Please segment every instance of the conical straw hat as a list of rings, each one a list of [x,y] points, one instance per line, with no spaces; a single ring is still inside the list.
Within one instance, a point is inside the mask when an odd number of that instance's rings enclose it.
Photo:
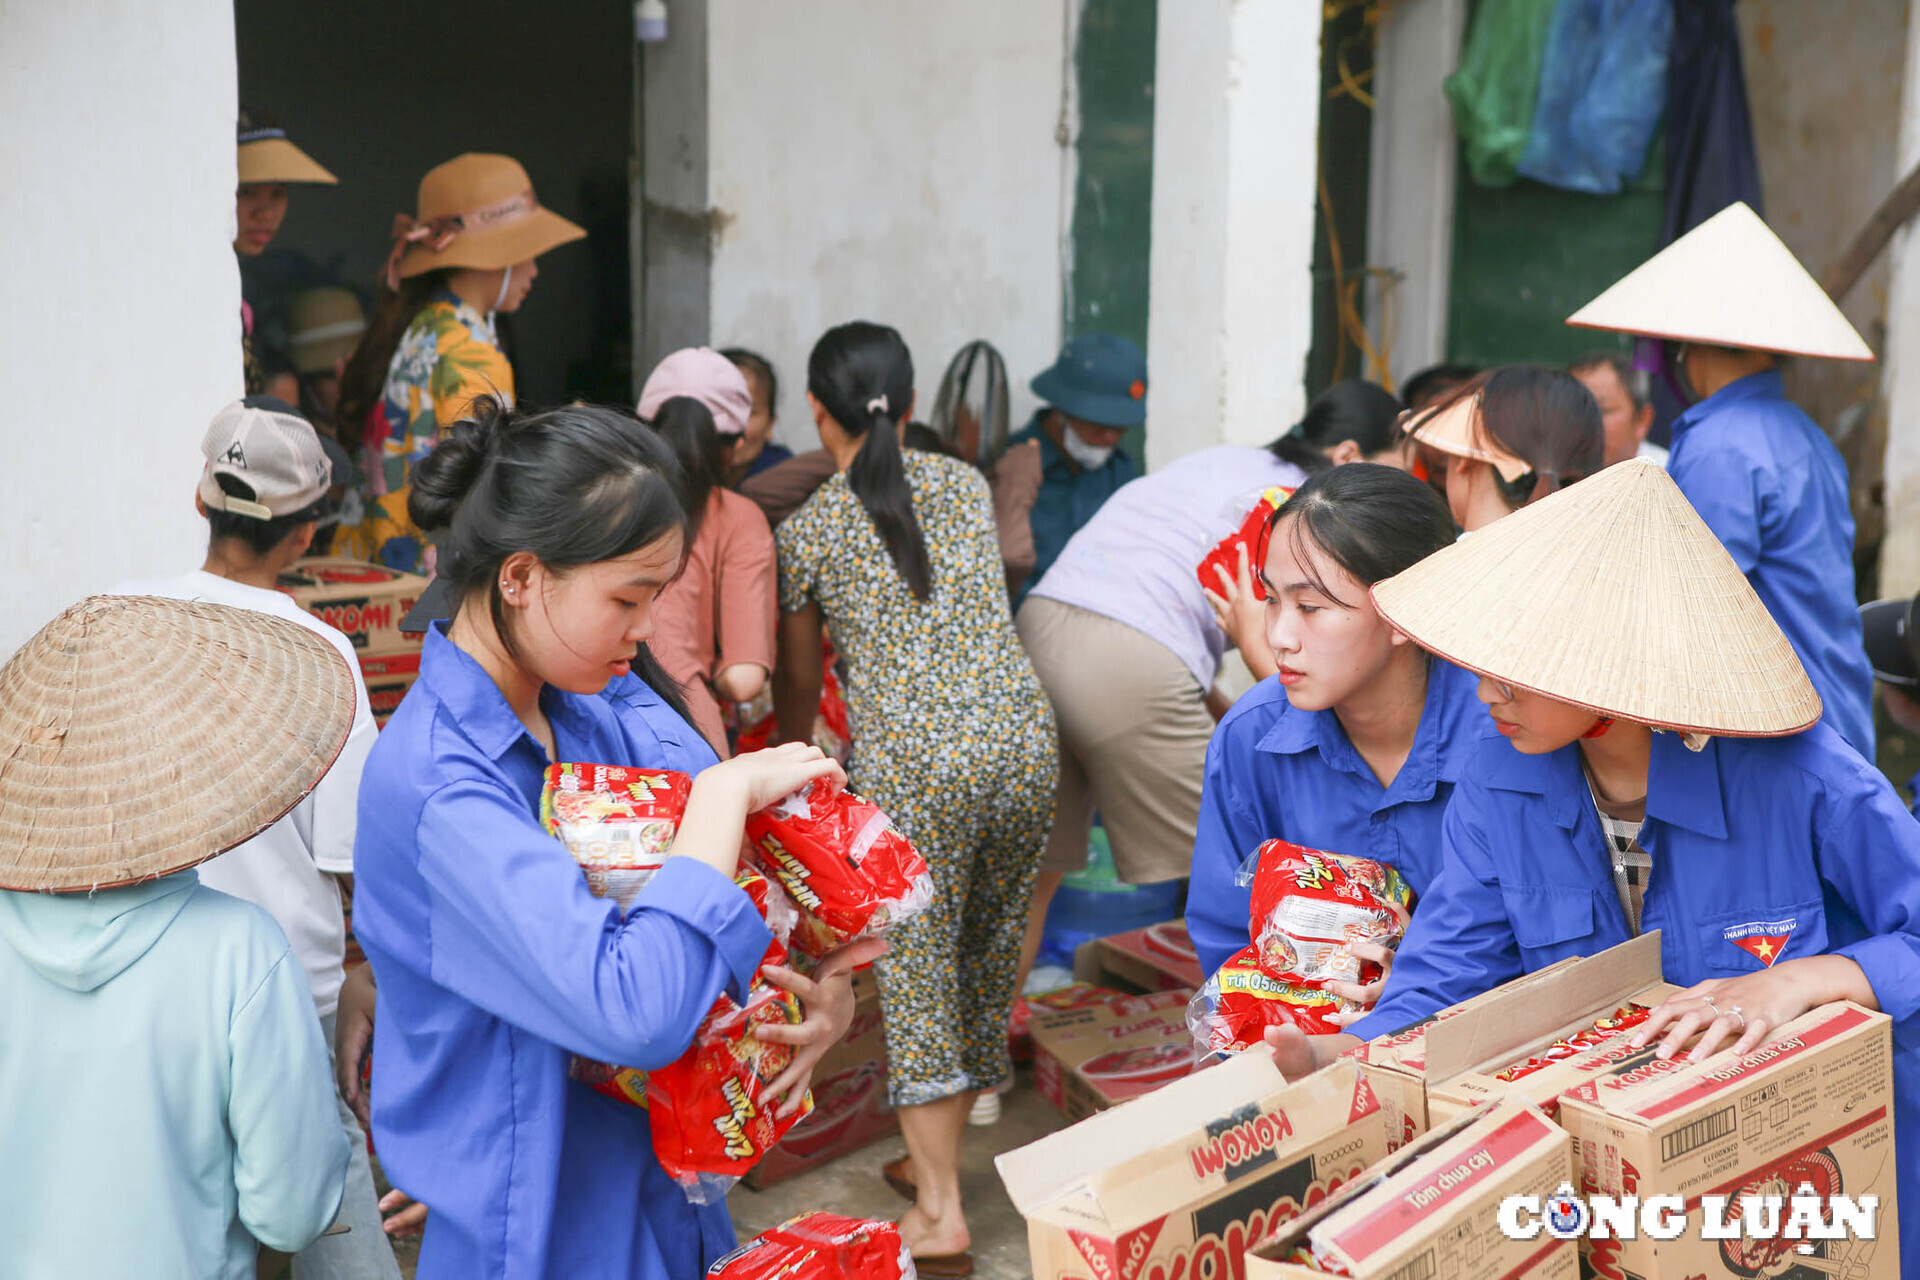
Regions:
[[[1391,624],[1429,652],[1494,679],[1606,715],[1685,732],[1727,736],[1770,736],[1798,732],[1819,720],[1822,704],[1789,643],[1736,565],[1663,469],[1648,460],[1628,460],[1522,508],[1372,587],[1374,605]]]
[[[1773,231],[1745,204],[1737,201],[1672,243],[1567,319],[1568,325],[1661,338],[1816,357],[1871,361],[1876,357],[1837,306]]]
[[[142,597],[96,596],[81,602],[47,625],[0,668],[0,889],[77,892],[141,881],[192,866],[245,841],[285,815],[317,784],[342,749],[354,715],[355,692],[351,669],[327,640],[296,624],[244,609]]]
[[[1482,392],[1460,397],[1450,406],[1417,416],[1407,428],[1407,435],[1417,441],[1449,455],[1485,462],[1494,467],[1504,481],[1512,482],[1531,471],[1531,464],[1498,446],[1487,430],[1481,410]]]
[[[254,128],[243,125],[239,131],[237,151],[237,170],[239,183],[296,183],[337,184],[337,178],[288,139],[283,130],[271,126]]]

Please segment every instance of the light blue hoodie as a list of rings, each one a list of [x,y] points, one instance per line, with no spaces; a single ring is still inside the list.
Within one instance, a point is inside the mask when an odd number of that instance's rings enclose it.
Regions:
[[[134,886],[64,896],[0,891],[0,1257],[0,1271],[19,1280],[97,1276],[253,1280],[258,1242],[295,1253],[328,1227],[339,1207],[349,1153],[307,981],[278,926],[262,909],[206,888],[188,871]]]

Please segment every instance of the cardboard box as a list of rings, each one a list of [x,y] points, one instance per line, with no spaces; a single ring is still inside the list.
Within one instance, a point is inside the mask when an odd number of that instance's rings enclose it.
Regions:
[[[1396,1147],[1428,1129],[1432,1123],[1428,1096],[1432,1085],[1525,1056],[1519,1052],[1526,1045],[1551,1043],[1556,1032],[1612,999],[1612,1006],[1660,981],[1660,935],[1657,929],[1592,957],[1565,959],[1443,1010],[1426,1019],[1358,1046],[1348,1054],[1360,1063],[1396,1130]],[[1458,1106],[1443,1106],[1443,1113],[1458,1114]]]
[[[410,650],[381,653],[362,653],[360,662],[363,678],[367,687],[372,715],[377,725],[384,727],[418,677],[421,659],[420,649],[417,645]]]
[[[1181,989],[1194,990],[1206,979],[1182,919],[1089,941],[1075,951],[1075,976],[1085,982],[1119,985],[1144,992]]]
[[[870,968],[854,973],[855,1010],[845,1037],[823,1056],[814,1073],[815,1110],[791,1130],[743,1180],[750,1188],[760,1189],[819,1166],[899,1131],[898,1114],[889,1102],[886,1045],[876,980]]]
[[[1245,1249],[1290,1217],[1326,1197],[1386,1153],[1385,1117],[1354,1064],[1339,1063],[1288,1086],[1265,1055],[1247,1054],[997,1158],[996,1163],[1008,1192],[1027,1221],[1034,1280],[1171,1280],[1176,1277],[1237,1277]]]
[[[421,646],[418,637],[407,637],[398,627],[428,584],[424,577],[345,557],[312,557],[298,561],[279,577],[278,587],[310,613],[348,635],[362,654],[415,650]]]
[[[1182,990],[1117,999],[1077,1009],[1035,1014],[1032,1025],[1035,1084],[1043,1095],[1071,1119],[1080,1120],[1119,1102],[1154,1091],[1203,1067],[1185,1019],[1191,992]]]
[[[1631,1275],[1651,1280],[1706,1276],[1877,1279],[1900,1275],[1892,1088],[1891,1021],[1883,1015],[1843,1002],[1815,1009],[1771,1033],[1764,1044],[1737,1058],[1725,1050],[1696,1065],[1672,1062],[1596,1078],[1561,1098],[1561,1122],[1576,1136],[1581,1185],[1590,1194],[1685,1197],[1686,1231],[1677,1239],[1590,1240],[1585,1253],[1594,1274],[1612,1280]],[[1791,1195],[1804,1181],[1819,1194],[1878,1195],[1875,1240],[1810,1241],[1812,1254],[1796,1253],[1799,1241],[1756,1239],[1718,1241],[1704,1237],[1709,1218],[1740,1227],[1740,1196],[1752,1191]],[[1725,1197],[1721,1204],[1703,1204],[1703,1197]]]
[[[1247,1253],[1245,1271],[1248,1280],[1307,1280],[1327,1273],[1288,1259],[1295,1249],[1311,1243],[1358,1280],[1383,1277],[1507,1280],[1523,1276],[1570,1280],[1578,1275],[1578,1251],[1571,1240],[1510,1241],[1498,1230],[1496,1213],[1508,1195],[1549,1195],[1572,1177],[1573,1161],[1568,1136],[1530,1104],[1503,1101],[1477,1108],[1434,1129],[1370,1169],[1323,1204],[1293,1219]]]
[[[1013,1061],[1021,1066],[1029,1063],[1033,1057],[1032,1018],[1051,1012],[1072,1010],[1129,998],[1127,994],[1085,982],[1075,981],[1062,988],[1016,999],[1009,1020],[1009,1052]]]

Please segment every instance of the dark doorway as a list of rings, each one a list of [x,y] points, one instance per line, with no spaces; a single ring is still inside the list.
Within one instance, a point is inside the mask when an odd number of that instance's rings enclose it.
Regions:
[[[371,298],[396,211],[413,211],[418,180],[431,166],[466,151],[506,152],[526,166],[541,202],[588,229],[590,239],[544,254],[536,287],[502,334],[514,359],[520,400],[551,405],[575,396],[631,403],[628,175],[632,149],[633,35],[631,6],[611,0],[552,0],[538,5],[480,0],[456,7],[416,0],[316,4],[308,0],[238,0],[236,18],[241,101],[275,118],[294,140],[341,179],[337,187],[295,187],[285,227],[258,269],[247,272],[261,332],[270,336],[287,289],[330,276]]]

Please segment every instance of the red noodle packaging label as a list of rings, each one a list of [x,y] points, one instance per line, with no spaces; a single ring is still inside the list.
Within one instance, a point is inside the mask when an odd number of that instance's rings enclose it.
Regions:
[[[765,875],[779,882],[801,913],[791,943],[795,951],[812,960],[857,939],[874,936],[925,911],[936,891],[927,864],[879,808],[847,792],[837,790],[825,779],[818,779],[772,806],[749,815],[745,826],[752,858]]]
[[[681,772],[588,764],[557,764],[547,768],[540,811],[546,829],[560,839],[580,866],[595,896],[614,899],[624,911],[630,910],[639,893],[667,858],[691,791],[691,777]]]
[[[1262,843],[1253,859],[1251,942],[1207,981],[1189,1008],[1189,1025],[1203,1049],[1235,1053],[1259,1044],[1267,1027],[1293,1024],[1309,1035],[1330,1034],[1343,1029],[1330,1015],[1358,1011],[1361,1006],[1325,991],[1328,980],[1364,985],[1380,978],[1381,966],[1356,957],[1349,945],[1360,940],[1395,945],[1404,930],[1402,914],[1410,908],[1412,892],[1396,869],[1373,860],[1307,849],[1279,839]]]
[[[1266,598],[1259,576],[1266,555],[1268,522],[1295,490],[1289,487],[1274,486],[1266,489],[1235,531],[1222,540],[1202,559],[1196,571],[1199,582],[1207,590],[1220,593],[1222,585],[1218,571],[1223,570],[1230,581],[1238,575],[1239,548],[1246,546],[1255,597],[1262,600]]]
[[[821,1211],[798,1216],[752,1239],[712,1264],[706,1273],[710,1280],[914,1280],[916,1271],[895,1223],[848,1218]]]

